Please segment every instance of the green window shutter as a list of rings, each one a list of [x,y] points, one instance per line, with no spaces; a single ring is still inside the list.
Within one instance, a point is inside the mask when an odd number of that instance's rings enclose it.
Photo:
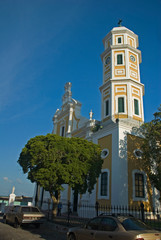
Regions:
[[[121,37],[118,38],[118,43],[121,43]]]
[[[124,99],[125,98],[121,97],[119,98],[118,99],[118,113],[120,113],[124,112]]]
[[[101,175],[101,196],[107,196],[107,192],[108,180],[108,173],[107,172],[103,172]]]
[[[118,54],[117,57],[117,62],[118,66],[119,64],[123,64],[123,55],[122,54]]]
[[[107,100],[106,103],[106,116],[110,115],[109,114],[109,100]]]
[[[64,136],[64,132],[65,128],[63,125],[61,132],[61,136]]]
[[[139,115],[139,107],[138,100],[136,99],[134,99],[134,111],[136,115]]]

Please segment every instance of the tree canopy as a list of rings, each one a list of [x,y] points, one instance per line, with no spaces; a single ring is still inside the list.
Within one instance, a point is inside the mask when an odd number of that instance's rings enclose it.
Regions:
[[[99,175],[101,171],[103,161],[101,158],[101,150],[99,146],[93,143],[83,139],[77,138],[67,138],[52,134],[48,134],[45,136],[37,136],[30,139],[22,150],[19,157],[18,162],[22,168],[24,173],[28,173],[28,179],[37,183],[50,193],[51,197],[53,197],[55,191],[60,192],[63,188],[62,184],[67,184],[79,193],[83,194],[87,191],[91,193],[93,189]]]
[[[143,135],[144,133],[145,138],[144,138],[142,147],[143,153],[142,157],[143,161],[144,167],[149,177],[152,184],[160,191],[161,191],[161,104],[159,108],[158,107],[158,112],[154,113],[154,119],[151,121],[142,125]]]

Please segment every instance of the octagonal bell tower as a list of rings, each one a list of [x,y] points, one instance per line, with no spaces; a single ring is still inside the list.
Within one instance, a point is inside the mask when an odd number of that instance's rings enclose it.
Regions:
[[[102,97],[102,112],[101,116],[102,122],[108,121],[110,119],[114,120],[118,119],[122,119],[133,122],[144,122],[143,100],[144,90],[144,85],[140,81],[140,72],[139,65],[141,62],[141,51],[137,49],[138,45],[138,37],[135,33],[123,26],[119,26],[114,28],[107,34],[103,40],[105,51],[101,54],[101,58],[103,63],[103,83],[100,89]]]

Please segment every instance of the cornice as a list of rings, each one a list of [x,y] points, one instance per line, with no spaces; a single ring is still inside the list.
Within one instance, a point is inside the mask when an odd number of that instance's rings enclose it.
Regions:
[[[101,93],[102,91],[102,90],[110,85],[111,85],[111,81],[110,80],[108,81],[104,84],[102,86],[101,85],[99,89]]]
[[[118,28],[120,27],[116,28],[118,29],[114,28],[104,37],[102,41],[104,46],[105,46],[105,43],[106,39],[107,39],[113,35],[114,34],[118,34],[123,33],[128,34],[135,38],[136,40],[137,46],[138,48],[138,35],[137,35],[132,31],[124,27],[125,28]]]
[[[97,132],[93,133],[92,138],[95,139],[101,138],[108,135],[113,133],[113,131],[117,129],[119,125],[115,122],[111,121],[109,122],[104,123],[100,124],[104,127],[103,128],[98,130]]]
[[[144,87],[144,84],[141,83],[130,78],[126,79],[123,80],[121,79],[122,80],[116,79],[110,79],[111,82],[126,83],[127,83],[131,82],[137,85],[141,85],[139,86]]]
[[[128,119],[119,119],[119,126],[125,129],[129,128],[127,127],[132,128],[133,127],[140,128],[140,127],[143,122],[135,120],[131,118],[126,118]]]
[[[139,56],[139,63],[143,62],[142,61],[141,55],[141,51],[138,49],[133,47],[128,44],[121,44],[119,45],[112,45],[105,50],[100,56],[102,61],[103,61],[103,57],[109,53],[107,52],[109,52],[114,49],[118,50],[125,49],[129,49],[134,52],[138,54]]]
[[[142,89],[143,87],[143,96],[144,94],[144,84],[143,84],[132,79],[125,79],[124,77],[124,80],[120,79],[122,80],[116,79],[111,79],[106,82],[106,83],[101,86],[100,86],[99,90],[100,88],[100,92],[103,92],[101,91],[109,85],[111,85],[111,83],[119,83],[124,84],[122,83],[127,83],[131,82],[132,84],[139,85]]]

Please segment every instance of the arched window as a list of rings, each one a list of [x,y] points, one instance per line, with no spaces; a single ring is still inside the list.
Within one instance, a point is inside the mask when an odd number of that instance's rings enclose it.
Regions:
[[[108,173],[107,172],[103,172],[102,174],[101,172],[101,190],[100,188],[101,192],[101,196],[107,196],[107,185],[108,181],[107,183],[108,179]]]
[[[145,172],[143,171],[137,170],[139,169],[134,169],[132,173],[133,181],[133,201],[148,201],[147,182],[147,176]]]
[[[98,199],[109,199],[109,185],[110,173],[109,169],[102,169],[102,171],[99,177],[98,193]]]
[[[144,174],[140,173],[135,173],[135,197],[139,198],[143,198],[145,197],[145,193],[144,178]]]

